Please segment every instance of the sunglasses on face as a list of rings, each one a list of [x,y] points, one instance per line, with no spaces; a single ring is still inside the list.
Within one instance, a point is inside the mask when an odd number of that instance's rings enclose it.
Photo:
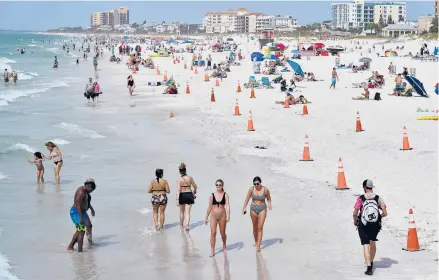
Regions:
[[[261,184],[259,183],[252,183],[256,186],[259,186]]]
[[[216,184],[216,187],[222,187],[222,184]]]

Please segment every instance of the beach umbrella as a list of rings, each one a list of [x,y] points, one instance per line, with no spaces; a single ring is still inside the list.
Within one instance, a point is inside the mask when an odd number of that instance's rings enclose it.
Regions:
[[[296,73],[301,76],[304,77],[304,74],[300,65],[297,63],[291,60],[286,61],[288,62],[288,63],[295,72]]]
[[[429,97],[424,87],[422,82],[419,81],[419,80],[412,76],[405,76],[405,78],[409,84],[413,87],[414,91],[421,96],[425,97]]]
[[[322,43],[315,43],[314,46],[316,48],[323,48],[326,46]]]
[[[286,46],[281,43],[280,43],[276,45],[276,49],[277,48],[283,51],[283,49],[284,51],[286,47],[284,47]]]
[[[181,43],[185,44],[189,44],[193,43],[189,40],[187,40]]]
[[[251,61],[263,61],[264,57],[264,55],[262,53],[258,52],[253,52],[251,55]]]
[[[364,57],[360,59],[359,62],[366,63],[370,63],[372,60],[373,59],[366,57]]]

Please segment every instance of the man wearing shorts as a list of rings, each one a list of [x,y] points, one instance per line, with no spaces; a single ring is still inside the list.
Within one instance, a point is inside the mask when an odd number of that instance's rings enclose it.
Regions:
[[[67,250],[73,250],[75,244],[78,243],[78,252],[82,252],[83,242],[84,237],[86,230],[86,224],[88,224],[87,220],[89,220],[88,216],[86,212],[89,208],[89,194],[94,191],[96,187],[95,183],[93,179],[88,179],[83,185],[76,190],[74,198],[74,205],[70,209],[70,215],[71,219],[75,226],[76,230],[68,247]]]
[[[376,252],[376,246],[377,236],[381,228],[381,218],[387,216],[386,205],[381,197],[373,193],[374,186],[372,180],[363,180],[363,189],[365,193],[364,195],[358,197],[354,206],[354,210],[353,215],[354,224],[357,228],[361,242],[363,246],[364,254],[365,261],[367,265],[366,275],[373,275],[373,262]],[[362,218],[362,214],[365,208],[365,205],[369,203],[369,202],[377,204],[378,208],[378,216],[376,222],[369,222],[365,223]]]
[[[338,79],[339,81],[338,75],[336,71],[336,69],[334,66],[332,73],[332,78],[331,82],[330,89],[333,88],[335,89],[335,86]]]

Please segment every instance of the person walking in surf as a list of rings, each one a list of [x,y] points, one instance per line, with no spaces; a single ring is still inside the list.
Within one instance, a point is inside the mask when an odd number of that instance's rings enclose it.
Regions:
[[[176,194],[177,202],[177,206],[180,207],[180,227],[182,230],[184,227],[187,232],[190,228],[190,213],[192,206],[195,201],[197,190],[197,186],[193,178],[187,175],[186,166],[184,163],[181,163],[179,167],[179,172],[181,176],[177,182],[177,196]]]
[[[256,250],[259,252],[261,249],[261,243],[263,235],[263,228],[267,214],[267,203],[268,205],[268,209],[272,211],[272,207],[270,191],[266,187],[262,186],[262,182],[261,178],[257,176],[253,180],[253,186],[249,188],[243,207],[242,212],[245,216],[247,206],[251,197],[252,201],[250,208],[250,214],[253,226],[253,232],[255,243]]]
[[[56,184],[60,184],[60,171],[63,165],[63,161],[62,154],[60,150],[54,143],[49,141],[45,144],[50,153],[49,157],[43,156],[46,159],[54,160],[53,161],[55,165],[54,167],[54,171],[56,182]]]
[[[83,184],[85,185],[78,188],[75,193],[73,206],[70,209],[70,215],[71,219],[75,226],[76,230],[68,247],[67,250],[73,250],[76,243],[78,243],[78,252],[83,252],[83,241],[86,230],[86,224],[89,219],[86,212],[89,207],[89,194],[95,190],[96,186],[94,180],[90,179]]]
[[[42,154],[39,152],[35,152],[34,154],[34,158],[35,159],[31,160],[27,158],[26,159],[29,163],[33,163],[36,165],[37,169],[37,183],[44,183],[44,167],[43,163],[44,159]]]
[[[151,202],[153,207],[153,218],[156,231],[157,230],[163,230],[164,223],[165,219],[165,211],[168,201],[167,194],[171,192],[167,180],[163,179],[163,169],[157,169],[155,172],[157,178],[151,181],[148,187],[148,193],[152,194]],[[159,222],[159,209],[160,211],[160,225]]]
[[[135,90],[135,83],[133,78],[132,75],[129,75],[127,79],[127,87],[129,91],[130,96],[133,96],[134,88]]]

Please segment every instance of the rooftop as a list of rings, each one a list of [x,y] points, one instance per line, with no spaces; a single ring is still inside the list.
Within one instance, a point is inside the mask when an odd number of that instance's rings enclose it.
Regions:
[[[386,27],[382,29],[388,31],[408,30],[417,30],[417,27],[413,26],[414,25],[406,24],[399,23],[397,24],[392,24]]]

